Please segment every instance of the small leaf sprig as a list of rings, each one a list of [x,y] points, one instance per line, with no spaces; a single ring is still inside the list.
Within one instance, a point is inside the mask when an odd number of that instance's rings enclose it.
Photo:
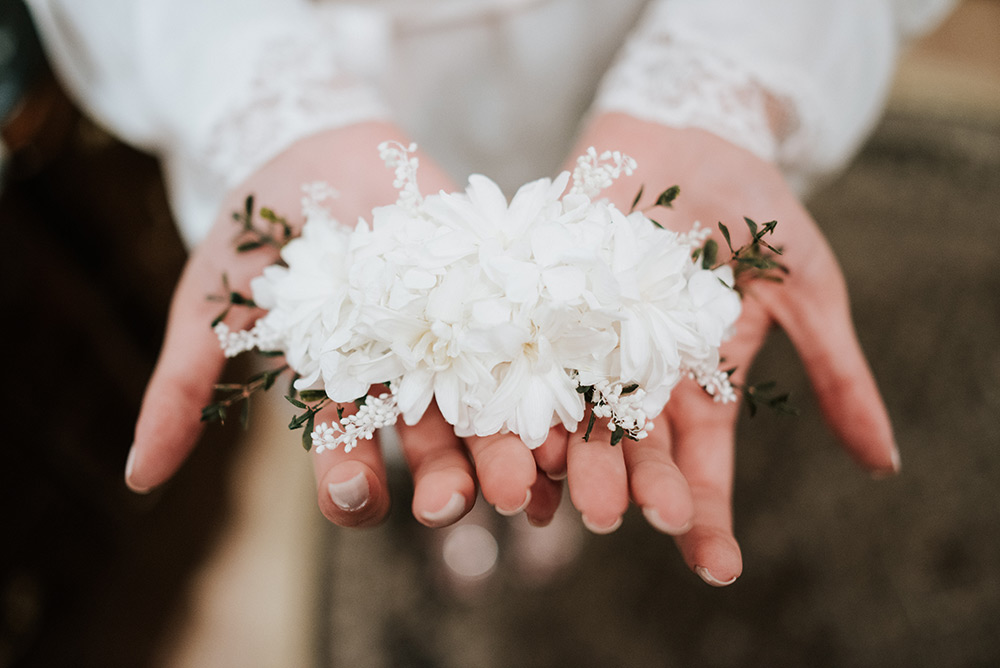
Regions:
[[[255,197],[251,194],[244,199],[244,209],[232,212],[231,217],[241,227],[234,239],[236,253],[245,253],[267,246],[280,250],[292,239],[293,231],[286,218],[278,215],[271,209],[262,206],[256,216],[264,220],[264,225],[255,224]],[[251,377],[244,383],[222,383],[214,385],[214,391],[225,396],[204,407],[201,414],[202,422],[218,422],[223,425],[233,409],[239,409],[240,422],[244,429],[248,428],[250,414],[251,396],[261,391],[268,391],[280,376],[291,369],[286,363],[277,367],[259,372]],[[222,293],[207,296],[208,301],[223,302],[227,305],[212,321],[210,326],[214,329],[222,323],[234,307],[254,309],[257,305],[251,297],[232,289],[227,273],[222,273]],[[282,356],[280,351],[254,350],[260,357],[269,358]]]
[[[702,267],[707,268],[716,268],[725,264],[732,264],[737,281],[737,290],[742,280],[759,279],[782,283],[784,275],[788,275],[789,269],[773,257],[782,255],[782,251],[765,240],[764,236],[773,235],[778,222],[773,220],[760,225],[748,217],[743,218],[751,236],[751,241],[737,248],[733,248],[731,235],[728,227],[720,221],[718,227],[729,249],[730,257],[722,262],[718,262],[718,243],[711,239],[707,240],[702,249]]]
[[[250,413],[250,397],[259,391],[267,391],[272,387],[279,376],[290,368],[285,364],[278,367],[260,372],[251,377],[245,384],[218,384],[214,386],[215,391],[227,393],[225,397],[204,407],[201,414],[201,421],[206,422],[213,422],[217,421],[224,424],[231,409],[238,405],[240,412],[240,422],[244,429],[248,428]]]
[[[272,209],[262,206],[256,216],[263,220],[263,224],[259,225],[255,222],[254,210],[255,206],[255,197],[251,194],[246,197],[243,210],[232,212],[232,219],[242,227],[235,238],[236,252],[243,253],[267,246],[280,250],[293,238],[293,231],[287,219],[275,213]]]
[[[761,225],[745,215],[743,219],[750,234],[750,241],[734,249],[732,242],[732,236],[728,227],[719,220],[718,227],[729,251],[729,258],[719,260],[720,250],[718,242],[711,238],[706,239],[703,245],[695,251],[692,259],[696,261],[700,258],[702,268],[709,270],[716,269],[726,264],[732,264],[736,283],[734,287],[742,296],[746,281],[758,279],[781,283],[789,272],[788,267],[774,258],[783,254],[782,250],[768,242],[764,237],[773,236],[778,221],[773,220]],[[754,417],[762,406],[781,414],[796,415],[801,411],[790,402],[790,393],[778,391],[776,380],[752,384],[732,384],[742,395],[750,416]],[[648,215],[650,210],[659,207],[672,208],[674,201],[680,193],[680,186],[674,185],[660,193],[654,203],[642,211],[656,227],[664,230],[664,226]],[[636,440],[619,427],[613,433],[612,444],[617,444],[624,436]],[[632,202],[629,213],[634,212],[644,193],[644,184],[639,189]],[[578,391],[584,393],[588,404],[592,404],[592,388],[579,387]],[[592,411],[584,441],[588,440],[596,418]],[[733,367],[724,372],[726,378],[730,378],[737,369]],[[632,392],[636,386],[630,386]]]
[[[313,433],[315,429],[315,418],[320,411],[332,402],[323,390],[306,390],[296,393],[293,385],[285,399],[291,404],[304,412],[293,417],[288,426],[290,430],[304,429],[302,436],[302,445],[307,452],[313,447]],[[343,419],[343,406],[337,406],[338,419]]]
[[[253,299],[234,290],[230,286],[227,273],[222,273],[222,284],[223,290],[222,294],[210,295],[206,298],[210,301],[219,302],[226,302],[226,307],[211,321],[211,327],[214,328],[222,322],[228,315],[233,307],[257,308],[257,306]]]

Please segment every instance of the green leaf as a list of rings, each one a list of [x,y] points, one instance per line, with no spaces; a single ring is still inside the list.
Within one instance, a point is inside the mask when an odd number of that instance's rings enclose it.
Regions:
[[[216,391],[241,391],[244,389],[244,385],[238,384],[228,383],[226,384],[217,384],[213,386]]]
[[[665,227],[657,221],[650,218],[650,222],[655,226],[660,229],[665,229]]]
[[[280,356],[284,355],[284,352],[279,350],[271,350],[267,351],[257,350],[257,354],[263,357],[270,358],[280,357]]]
[[[285,398],[287,401],[297,408],[304,409],[308,409],[308,406],[303,402],[296,399],[289,395],[286,395]]]
[[[273,385],[278,376],[285,370],[285,367],[282,367],[271,371],[265,374],[262,389],[266,391],[270,389]]]
[[[638,191],[633,200],[630,208],[629,213],[632,213],[636,208],[643,194],[644,190],[644,183]]]
[[[250,403],[249,399],[245,399],[242,403],[241,411],[240,416],[240,422],[243,429],[247,430],[249,427],[250,407]]]
[[[727,227],[720,221],[718,224],[718,226],[724,238],[731,253],[734,252],[731,241],[730,233]]]
[[[590,417],[586,431],[583,437],[583,442],[588,442],[592,431],[596,421],[596,416],[591,406]]]
[[[621,394],[626,395],[630,394],[634,392],[639,388],[639,384],[632,384],[622,388]]]
[[[222,407],[218,404],[211,404],[203,408],[201,412],[201,422],[212,422],[221,420],[221,415],[220,411]]]
[[[618,445],[624,437],[625,432],[621,426],[616,426],[615,430],[612,433],[610,443],[613,446]]]
[[[704,269],[710,269],[715,265],[717,260],[719,247],[716,241],[712,239],[708,239],[703,246],[702,267]]]
[[[680,192],[679,186],[675,185],[662,192],[658,197],[654,206],[661,206],[669,208],[672,208],[672,204]]]
[[[744,220],[751,234],[751,236],[756,237],[758,233],[758,228],[757,224],[753,220],[748,217],[744,217]]]
[[[299,393],[299,395],[304,402],[310,403],[328,398],[327,397],[325,390],[304,390]]]
[[[211,323],[211,328],[214,329],[219,323],[223,321],[228,314],[230,307],[227,306],[222,312],[215,317]]]
[[[247,252],[258,249],[264,245],[262,241],[252,240],[241,243],[237,245],[236,250],[238,253],[242,253]]]
[[[241,294],[235,291],[231,291],[229,297],[230,303],[233,305],[239,305],[254,308],[257,306],[252,299]]]
[[[313,425],[313,420],[311,415],[310,417],[309,424],[307,429],[303,431],[302,438],[302,445],[306,451],[310,451],[312,446],[312,434],[314,430]]]

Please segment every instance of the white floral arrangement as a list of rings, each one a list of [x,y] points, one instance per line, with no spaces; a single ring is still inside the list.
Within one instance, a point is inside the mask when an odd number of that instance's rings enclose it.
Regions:
[[[612,442],[645,438],[678,382],[690,377],[721,403],[737,399],[729,371],[721,369],[719,347],[731,333],[742,308],[732,266],[766,270],[781,266],[759,252],[774,225],[760,227],[748,220],[754,242],[733,252],[730,262],[716,262],[718,247],[696,222],[687,234],[667,230],[636,208],[641,192],[628,213],[599,196],[615,179],[636,169],[635,161],[622,153],[586,151],[572,172],[527,183],[508,201],[492,179],[472,175],[464,192],[423,195],[418,188],[415,147],[384,142],[378,151],[395,176],[398,199],[352,227],[333,218],[325,205],[337,192],[324,184],[304,185],[303,210],[306,221],[300,236],[291,240],[288,223],[266,208],[260,215],[283,231],[281,240],[253,228],[251,198],[244,213],[233,214],[252,238],[240,244],[243,251],[270,243],[281,247],[280,261],[251,282],[252,299],[227,290],[230,304],[213,325],[227,358],[252,349],[285,357],[285,366],[257,375],[248,385],[219,385],[231,397],[205,408],[203,419],[226,419],[226,408],[260,388],[270,388],[278,374],[290,368],[296,374],[287,399],[302,411],[288,426],[305,429],[304,446],[320,451],[342,447],[347,451],[401,417],[407,425],[419,422],[433,399],[458,436],[515,433],[530,448],[541,446],[554,424],[576,432],[589,412],[588,438],[598,418],[606,419]],[[231,331],[223,320],[232,305],[256,306],[267,311],[249,331]],[[337,420],[316,424],[318,411],[337,405]],[[659,196],[652,208],[670,205],[678,190],[675,186]],[[358,411],[344,416],[344,406],[354,403]],[[719,224],[728,245],[729,231]]]

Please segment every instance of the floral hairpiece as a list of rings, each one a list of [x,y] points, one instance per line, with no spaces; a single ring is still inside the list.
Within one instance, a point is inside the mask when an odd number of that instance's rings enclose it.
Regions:
[[[763,240],[776,223],[758,226],[748,218],[752,242],[734,251],[727,227],[718,224],[733,257],[719,263],[718,246],[696,222],[688,233],[670,232],[637,209],[641,190],[627,214],[599,195],[617,178],[634,172],[636,161],[622,153],[587,150],[571,173],[527,183],[508,201],[494,182],[480,174],[470,177],[466,191],[425,196],[418,189],[416,147],[383,142],[379,155],[395,173],[396,203],[375,209],[353,229],[334,219],[324,204],[337,193],[325,184],[304,185],[302,203],[306,223],[296,239],[285,220],[266,208],[259,211],[268,228],[255,228],[252,197],[234,218],[242,224],[240,251],[271,244],[281,248],[281,260],[251,282],[252,299],[226,288],[228,305],[212,325],[227,358],[255,349],[269,356],[283,355],[287,364],[257,375],[244,385],[217,385],[228,396],[204,409],[203,420],[225,420],[228,408],[242,401],[245,423],[252,391],[269,388],[288,368],[295,374],[287,400],[301,411],[288,426],[304,429],[303,446],[321,451],[342,446],[346,452],[401,417],[408,425],[419,421],[433,400],[459,436],[515,432],[529,448],[540,446],[555,423],[575,432],[590,409],[586,437],[599,417],[606,419],[612,442],[644,438],[678,382],[691,377],[720,403],[738,398],[728,370],[720,368],[719,347],[731,332],[742,308],[733,269],[782,269],[769,255],[778,251]],[[267,309],[250,330],[232,332],[223,320],[233,305]],[[652,208],[670,205],[679,192],[676,186],[661,193]],[[338,419],[317,423],[318,413],[336,406]],[[769,400],[782,409],[787,396]],[[355,414],[343,414],[349,404],[358,406]],[[385,388],[369,396],[370,387]]]

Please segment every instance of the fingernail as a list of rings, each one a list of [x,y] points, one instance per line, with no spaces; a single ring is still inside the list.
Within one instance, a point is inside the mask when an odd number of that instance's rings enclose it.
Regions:
[[[585,515],[582,516],[582,521],[585,527],[590,531],[596,534],[602,535],[612,533],[620,527],[623,521],[623,517],[621,516],[617,517],[610,525],[602,526],[594,523]]]
[[[648,522],[659,531],[671,535],[676,536],[686,533],[691,527],[691,521],[689,520],[679,527],[668,523],[663,520],[657,509],[650,507],[643,507],[642,512]]]
[[[552,522],[553,516],[550,516],[542,518],[536,518],[531,516],[526,513],[526,518],[529,524],[534,527],[538,528],[542,528],[548,526]]]
[[[563,471],[555,472],[546,472],[546,476],[550,479],[554,481],[560,481],[566,479],[568,473],[566,469],[561,470]]]
[[[738,576],[734,576],[727,581],[722,581],[716,578],[704,567],[696,567],[695,572],[708,584],[717,587],[722,587],[730,585],[735,582]]]
[[[133,491],[142,494],[149,492],[150,488],[140,486],[134,483],[132,479],[136,461],[137,452],[133,443],[128,455],[125,468],[125,484]]]
[[[446,526],[451,524],[458,520],[464,512],[466,507],[466,500],[464,496],[458,492],[454,492],[444,506],[439,510],[432,512],[425,512],[421,513],[421,518],[426,523],[433,526]]]
[[[366,475],[362,472],[344,482],[328,484],[328,494],[337,507],[345,511],[354,512],[364,508],[369,501],[370,491]]]
[[[524,510],[529,504],[532,497],[531,490],[527,489],[524,501],[516,508],[512,509],[503,509],[498,506],[495,507],[498,513],[505,516],[512,516],[517,514]]]
[[[901,458],[898,449],[894,448],[891,453],[891,469],[883,469],[872,471],[872,477],[878,480],[885,479],[897,475],[901,469]]]

